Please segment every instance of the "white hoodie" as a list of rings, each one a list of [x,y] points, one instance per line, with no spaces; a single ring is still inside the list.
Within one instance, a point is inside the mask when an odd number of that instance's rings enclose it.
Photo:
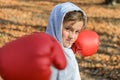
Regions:
[[[62,39],[62,31],[63,21],[65,14],[71,11],[75,11],[74,10],[78,11],[82,11],[84,15],[85,16],[86,16],[84,11],[82,10],[78,7],[72,3],[68,2],[64,3],[62,3],[55,6],[52,11],[49,19],[48,25],[46,30],[46,34],[47,33],[51,35],[56,39],[57,39],[64,51],[64,53],[66,57],[67,61],[67,65],[65,69],[63,70],[59,70],[55,68],[52,66],[51,70],[52,68],[52,71],[51,80],[81,80],[79,70],[77,61],[73,52],[71,48],[70,47],[66,48],[63,46]]]

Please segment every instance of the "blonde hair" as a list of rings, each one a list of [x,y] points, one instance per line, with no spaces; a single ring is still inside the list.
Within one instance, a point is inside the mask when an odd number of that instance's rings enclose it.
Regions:
[[[78,22],[79,21],[83,21],[84,23],[82,30],[83,28],[84,30],[86,23],[86,17],[83,13],[82,11],[73,11],[66,13],[66,14],[64,18],[63,23],[70,21]]]

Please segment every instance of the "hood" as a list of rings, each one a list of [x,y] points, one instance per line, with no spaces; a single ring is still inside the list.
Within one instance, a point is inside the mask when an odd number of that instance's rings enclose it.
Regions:
[[[71,11],[76,11],[74,10],[78,11],[82,11],[84,15],[85,16],[86,16],[85,12],[81,9],[72,3],[70,2],[64,2],[66,3],[62,3],[55,6],[52,11],[50,15],[48,25],[46,30],[46,34],[47,33],[51,35],[56,39],[57,39],[62,47],[63,47],[62,38],[62,29],[63,21],[65,14]]]

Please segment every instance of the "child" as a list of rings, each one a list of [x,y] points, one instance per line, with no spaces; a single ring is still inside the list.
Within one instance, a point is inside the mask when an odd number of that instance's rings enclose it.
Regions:
[[[46,30],[46,34],[47,33],[53,36],[60,44],[64,51],[64,53],[66,57],[67,61],[67,65],[65,69],[61,71],[62,70],[59,70],[52,66],[52,71],[51,80],[81,80],[79,70],[77,61],[73,52],[71,48],[72,45],[76,40],[80,31],[85,28],[86,20],[86,15],[84,11],[74,4],[70,2],[64,2],[66,3],[62,3],[55,6],[52,11],[50,16],[48,25]]]

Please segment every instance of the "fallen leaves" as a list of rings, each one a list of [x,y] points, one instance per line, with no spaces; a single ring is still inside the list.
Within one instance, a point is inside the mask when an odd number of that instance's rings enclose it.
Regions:
[[[90,0],[79,0],[73,1],[71,0],[71,2],[73,2],[82,8],[86,13],[88,17],[87,29],[93,30],[97,32],[100,36],[100,39],[101,43],[98,52],[94,55],[89,57],[85,57],[77,56],[77,61],[78,59],[81,75],[82,79],[86,72],[87,74],[85,77],[86,79],[84,80],[88,80],[87,77],[89,74],[89,76],[92,75],[92,78],[97,78],[93,80],[116,80],[120,79],[120,34],[120,7],[111,7],[103,5],[98,4],[102,2],[105,0],[94,0],[96,1]],[[0,3],[0,46],[2,46],[6,43],[17,38],[27,34],[30,34],[34,32],[38,32],[42,31],[44,32],[47,25],[50,12],[55,4],[62,2],[64,2],[67,0],[56,0],[50,1],[44,0],[46,1],[38,0],[37,1],[31,0],[27,1],[27,2],[23,0],[22,1],[18,0],[1,0]],[[98,77],[103,77],[99,79],[98,78]],[[90,80],[90,76],[89,79]]]

